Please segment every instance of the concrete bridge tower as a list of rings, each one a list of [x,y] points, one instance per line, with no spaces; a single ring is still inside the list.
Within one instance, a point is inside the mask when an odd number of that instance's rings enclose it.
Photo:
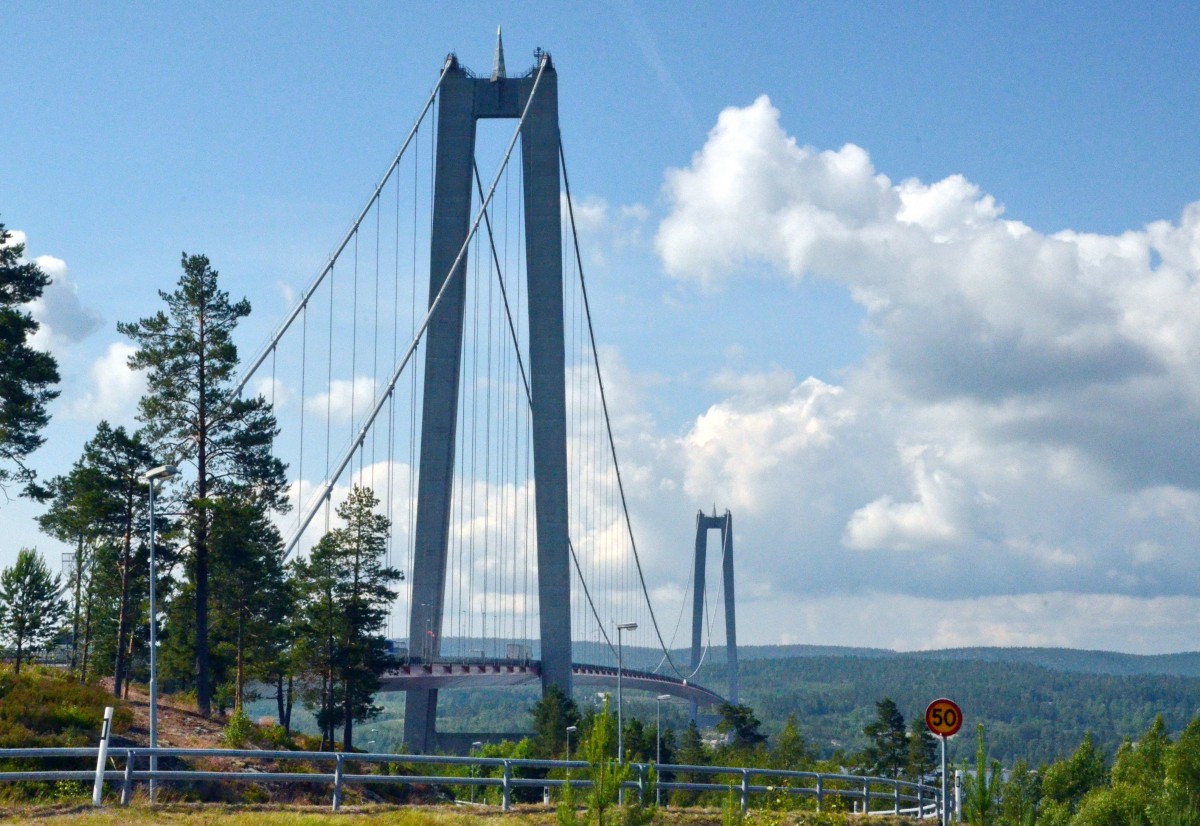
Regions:
[[[476,121],[483,118],[520,118],[528,106],[521,132],[524,191],[532,434],[534,468],[542,686],[557,685],[570,695],[572,674],[562,262],[557,76],[548,54],[538,51],[535,69],[522,77],[507,77],[498,31],[497,53],[491,77],[473,77],[450,55],[438,102],[430,281],[431,303],[458,257],[447,291],[429,325],[426,351],[409,646],[410,655],[416,662],[435,660],[440,653],[462,354],[467,262],[459,253],[470,230]],[[436,747],[437,689],[414,689],[407,692],[405,716],[405,748],[417,754]]]

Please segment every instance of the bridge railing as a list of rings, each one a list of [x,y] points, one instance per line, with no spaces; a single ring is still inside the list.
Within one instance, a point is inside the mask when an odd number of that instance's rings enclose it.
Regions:
[[[104,783],[119,787],[121,805],[129,804],[135,784],[213,781],[264,783],[312,783],[332,785],[332,810],[339,810],[346,785],[474,786],[499,788],[503,810],[510,809],[516,788],[560,788],[569,782],[575,788],[587,788],[591,785],[585,774],[569,775],[590,768],[586,761],[574,761],[421,755],[244,749],[148,748],[108,747],[104,769],[35,769],[0,772],[0,782],[93,781],[95,805],[101,805]],[[630,763],[634,777],[623,785],[629,791],[646,796],[652,766],[660,777],[705,777],[701,779],[658,781],[658,789],[736,794],[743,812],[750,806],[753,795],[812,797],[819,811],[835,799],[865,814],[899,814],[936,818],[940,790],[932,785],[882,777],[730,766]],[[328,765],[332,771],[268,771],[252,768],[235,771],[188,769],[149,769],[149,757],[167,758],[223,758],[244,761],[297,761]],[[43,761],[61,764],[64,759],[98,761],[100,748],[54,748],[0,749],[0,761]],[[429,772],[404,774],[348,772],[360,764],[402,765],[407,772],[418,766],[430,768]],[[437,772],[437,767],[476,767],[478,772],[464,776]],[[522,777],[522,771],[542,770],[563,775],[558,777]],[[495,776],[483,775],[484,768],[495,772]]]

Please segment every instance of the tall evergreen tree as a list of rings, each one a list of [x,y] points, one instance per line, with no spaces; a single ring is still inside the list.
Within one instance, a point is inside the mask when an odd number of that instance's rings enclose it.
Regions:
[[[675,760],[679,765],[702,766],[710,763],[711,753],[704,743],[694,719],[690,720],[680,738]],[[671,800],[674,805],[686,806],[694,804],[699,796],[698,792],[679,789],[672,792]],[[676,779],[681,782],[704,782],[707,776],[688,773],[679,773]]]
[[[11,484],[27,484],[33,481],[36,473],[25,465],[25,458],[44,442],[41,432],[49,418],[45,406],[59,394],[53,387],[59,380],[56,361],[50,354],[31,348],[28,340],[40,327],[25,306],[40,297],[51,278],[34,262],[22,261],[25,245],[12,242],[13,235],[0,222],[0,489],[5,489]]]
[[[23,659],[45,649],[57,638],[62,627],[67,607],[61,596],[61,579],[59,575],[52,575],[43,558],[35,550],[21,549],[14,565],[0,572],[0,639],[15,650],[15,673],[19,674]]]
[[[94,618],[100,647],[113,666],[115,696],[120,696],[128,673],[130,653],[148,581],[148,496],[141,477],[152,461],[152,456],[137,434],[130,436],[123,427],[113,428],[103,420],[68,475],[53,478],[46,486],[52,500],[49,509],[37,520],[44,531],[66,543],[78,539],[79,555],[76,559],[74,637],[79,637],[80,580],[85,571],[90,571],[87,605],[98,610],[96,618],[86,611],[84,662],[91,644]],[[158,518],[159,534],[170,532],[170,520]]]
[[[191,636],[194,647],[194,673],[198,709],[203,715],[211,712],[212,687],[209,644],[209,561],[214,498],[237,486],[249,491],[269,509],[285,509],[283,464],[271,455],[271,443],[278,430],[269,405],[264,398],[233,398],[230,388],[239,357],[232,336],[239,320],[251,312],[248,301],[231,302],[228,293],[218,287],[218,274],[204,255],[182,256],[182,274],[174,293],[159,292],[168,309],[136,322],[119,324],[117,328],[140,346],[129,360],[130,368],[148,371],[149,392],[140,401],[140,417],[159,456],[192,463],[196,474],[184,494],[189,549],[188,572],[193,593],[194,621]]]
[[[326,534],[312,551],[305,569],[307,582],[305,602],[312,636],[307,643],[321,688],[317,719],[331,738],[333,728],[339,721],[343,727],[343,750],[352,748],[354,722],[368,719],[380,711],[372,702],[388,663],[383,630],[388,608],[395,595],[390,585],[402,577],[398,570],[383,565],[390,520],[374,511],[379,502],[369,488],[355,486],[336,512],[344,524]]]
[[[214,641],[214,681],[222,690],[218,691],[239,710],[246,697],[246,685],[249,677],[267,677],[264,668],[271,657],[272,627],[287,620],[281,613],[285,579],[282,541],[278,530],[261,507],[247,497],[231,497],[220,502],[215,506],[212,535],[213,624],[210,630]]]
[[[939,747],[936,739],[928,729],[923,719],[915,716],[911,723],[908,736],[907,758],[905,772],[910,779],[918,780],[928,775],[938,768],[938,751]]]
[[[300,611],[301,599],[301,584],[296,564],[285,566],[282,588],[270,596],[277,602],[270,612],[278,619],[269,626],[259,667],[263,683],[274,687],[278,724],[290,733],[291,714],[297,694],[296,681],[302,672],[301,641],[305,632],[305,619]]]
[[[750,706],[745,704],[732,705],[726,702],[717,707],[720,718],[716,729],[731,736],[731,746],[735,749],[752,749],[767,742],[767,737],[760,732],[761,723]]]
[[[865,754],[868,765],[868,770],[881,776],[899,777],[906,765],[908,754],[907,734],[904,719],[894,701],[889,697],[885,697],[876,703],[876,720],[866,726],[863,731],[872,741]]]
[[[775,739],[775,743],[771,756],[773,767],[788,770],[803,770],[809,767],[814,759],[811,751],[800,732],[795,714],[789,714],[784,728]]]
[[[566,739],[566,730],[568,726],[578,726],[581,720],[577,705],[560,687],[553,685],[548,688],[543,696],[533,707],[532,711],[534,735],[533,740],[534,753],[540,758],[555,759],[565,755]]]

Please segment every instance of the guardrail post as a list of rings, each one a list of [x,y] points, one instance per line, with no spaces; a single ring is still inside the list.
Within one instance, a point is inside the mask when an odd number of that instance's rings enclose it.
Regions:
[[[894,814],[898,816],[900,812],[901,793],[900,790],[900,782],[898,779],[894,781]]]
[[[510,760],[505,760],[503,764],[502,793],[502,811],[509,811],[511,806],[511,788],[512,770]]]
[[[121,806],[127,806],[130,802],[132,790],[133,754],[131,750],[126,750],[126,759],[122,790],[121,798],[120,802]]]
[[[743,815],[747,812],[748,806],[748,786],[749,770],[742,768],[741,791],[741,811]]]
[[[818,774],[817,777],[816,796],[817,808],[817,812],[821,812],[823,807],[824,794],[823,775]]]
[[[107,756],[107,752],[112,720],[114,711],[112,706],[105,707],[101,735],[97,753],[97,764],[94,785],[92,805],[99,808],[102,804],[102,799],[104,780],[104,773]]]
[[[864,778],[863,797],[863,814],[870,814],[870,778]]]
[[[342,791],[344,771],[344,755],[339,753],[336,757],[334,779],[334,786],[332,802],[332,811],[335,812],[339,811],[342,800]]]

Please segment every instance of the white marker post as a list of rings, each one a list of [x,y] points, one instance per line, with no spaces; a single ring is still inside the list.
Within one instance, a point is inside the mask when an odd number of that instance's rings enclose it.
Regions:
[[[98,754],[92,801],[94,807],[100,807],[102,803],[105,767],[112,720],[114,708],[110,706],[105,708],[101,737],[98,749]]]

